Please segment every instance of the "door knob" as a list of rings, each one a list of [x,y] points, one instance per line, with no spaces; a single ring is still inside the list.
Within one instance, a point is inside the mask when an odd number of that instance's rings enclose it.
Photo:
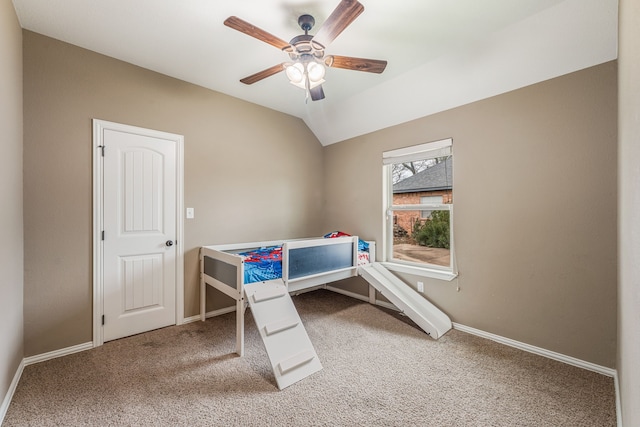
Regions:
[[[167,240],[166,242],[166,246],[169,247],[173,245],[175,243],[171,240]]]

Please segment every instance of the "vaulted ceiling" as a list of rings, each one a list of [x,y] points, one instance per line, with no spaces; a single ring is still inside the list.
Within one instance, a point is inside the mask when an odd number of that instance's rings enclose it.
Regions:
[[[309,33],[314,34],[338,4],[340,0],[252,0],[232,1],[192,0],[12,0],[23,28],[303,119],[323,145],[330,144],[565,74],[617,58],[617,0],[360,0],[366,10],[325,49],[330,54],[388,60],[388,66],[382,75],[334,68],[327,69],[324,86],[326,98],[320,101],[306,101],[304,91],[290,84],[283,72],[250,85],[240,83],[240,79],[287,60],[287,55],[276,48],[223,25],[225,18],[234,15],[286,41],[302,33],[297,21],[301,14],[312,14],[317,24]]]

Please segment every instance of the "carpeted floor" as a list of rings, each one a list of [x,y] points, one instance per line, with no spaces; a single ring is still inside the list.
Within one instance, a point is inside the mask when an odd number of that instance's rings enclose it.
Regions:
[[[246,357],[240,358],[233,354],[235,341],[234,313],[199,322],[159,330],[107,343],[98,348],[26,367],[2,426],[471,426],[616,426],[613,379],[453,330],[435,342],[399,314],[328,291],[316,291],[294,297],[294,301],[324,367],[322,371],[281,391],[277,389],[268,360],[249,311],[247,315]]]

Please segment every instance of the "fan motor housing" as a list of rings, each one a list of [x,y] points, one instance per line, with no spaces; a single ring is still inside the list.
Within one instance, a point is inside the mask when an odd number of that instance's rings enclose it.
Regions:
[[[318,43],[313,41],[313,36],[306,34],[294,37],[290,42],[290,45],[283,49],[289,55],[292,60],[297,60],[304,56],[312,56],[319,59],[324,57],[324,47]]]

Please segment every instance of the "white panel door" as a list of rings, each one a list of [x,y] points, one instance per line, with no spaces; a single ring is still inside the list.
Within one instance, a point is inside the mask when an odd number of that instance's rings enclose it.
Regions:
[[[178,145],[175,140],[105,128],[103,136],[104,153],[103,166],[103,226],[104,230],[103,251],[103,338],[107,341],[175,324],[176,320],[176,216],[177,170],[176,163]]]

